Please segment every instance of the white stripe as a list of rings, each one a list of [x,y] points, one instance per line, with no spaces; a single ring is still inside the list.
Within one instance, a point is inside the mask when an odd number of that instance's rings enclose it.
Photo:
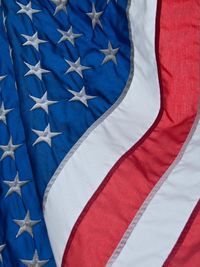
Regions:
[[[160,92],[157,71],[157,67],[155,55],[155,23],[157,0],[136,0],[131,2],[130,13],[131,27],[134,46],[134,76],[129,90],[126,96],[119,106],[96,128],[95,128],[67,162],[51,188],[47,198],[45,210],[45,218],[52,247],[56,260],[58,266],[60,266],[65,246],[73,226],[84,207],[111,168],[120,157],[133,145],[142,137],[154,121],[159,111],[160,105]]]
[[[157,186],[160,188],[152,199],[140,220],[136,225],[123,249],[117,259],[112,266],[115,267],[131,267],[135,266],[140,267],[161,267],[164,263],[169,254],[175,245],[178,238],[198,201],[200,197],[200,166],[199,162],[200,156],[200,123],[199,121],[195,123],[195,131],[189,142],[187,141],[174,166],[173,165],[167,174],[162,177],[162,181]],[[194,129],[192,131],[193,134]]]

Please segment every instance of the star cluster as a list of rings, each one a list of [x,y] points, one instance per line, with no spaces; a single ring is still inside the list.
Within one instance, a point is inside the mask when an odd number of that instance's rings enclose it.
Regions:
[[[128,0],[118,0],[82,1],[60,0],[33,1],[27,0],[2,0],[0,7],[0,40],[0,48],[2,52],[0,56],[0,133],[3,137],[0,141],[0,193],[1,200],[0,211],[4,213],[7,232],[0,226],[0,266],[4,264],[8,267],[14,267],[9,254],[10,249],[16,253],[11,258],[19,266],[37,267],[44,266],[56,266],[53,257],[47,234],[41,207],[46,187],[53,175],[72,147],[83,135],[118,99],[126,86],[130,69],[130,55],[131,51],[129,39],[128,20],[126,15]]]

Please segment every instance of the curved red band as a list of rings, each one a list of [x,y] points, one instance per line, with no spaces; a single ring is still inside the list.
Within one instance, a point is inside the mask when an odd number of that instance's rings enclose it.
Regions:
[[[199,94],[199,36],[200,32],[199,25],[199,15],[200,0],[192,0],[188,1],[180,0],[163,0],[159,1],[157,17],[157,32],[156,36],[157,50],[157,59],[160,76],[160,80],[162,95],[162,106],[159,116],[154,124],[144,137],[119,160],[114,166],[82,212],[74,227],[67,245],[63,258],[62,267],[104,267],[139,209],[153,188],[177,156],[189,133],[193,124],[198,110]]]
[[[163,267],[198,267],[200,264],[200,201],[199,201],[196,206],[191,215],[176,244],[164,264]]]

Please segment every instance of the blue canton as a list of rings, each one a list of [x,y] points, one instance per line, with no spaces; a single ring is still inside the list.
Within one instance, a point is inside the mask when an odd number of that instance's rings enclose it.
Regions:
[[[0,10],[0,154],[0,256],[0,265],[8,267],[23,266],[55,266],[54,260],[48,239],[42,212],[42,201],[46,187],[60,164],[69,152],[81,137],[119,98],[127,84],[130,72],[131,49],[127,15],[128,0],[61,0],[18,0],[2,0]]]

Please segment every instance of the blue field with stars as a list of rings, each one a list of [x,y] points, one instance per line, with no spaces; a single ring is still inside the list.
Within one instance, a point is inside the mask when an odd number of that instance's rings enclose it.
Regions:
[[[42,212],[42,203],[45,190],[51,178],[68,153],[83,135],[106,111],[110,109],[124,91],[130,74],[131,59],[131,47],[127,14],[128,0],[100,0],[96,1],[88,0],[18,0],[2,0],[0,8],[0,152],[0,254],[0,265],[8,267],[23,266],[56,266],[53,257],[47,235]]]

